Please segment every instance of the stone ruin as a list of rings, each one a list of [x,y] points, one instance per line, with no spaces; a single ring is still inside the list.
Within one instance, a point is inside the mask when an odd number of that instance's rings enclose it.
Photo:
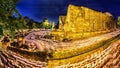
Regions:
[[[67,40],[75,39],[79,39],[88,37],[98,35],[96,34],[101,34],[113,31],[116,29],[116,26],[114,17],[112,16],[113,15],[107,12],[103,13],[98,11],[93,10],[83,6],[79,6],[69,5],[68,8],[67,15],[65,16],[60,16],[59,19],[59,29],[55,31],[52,32],[53,37],[54,35],[53,39],[60,40],[69,39]]]

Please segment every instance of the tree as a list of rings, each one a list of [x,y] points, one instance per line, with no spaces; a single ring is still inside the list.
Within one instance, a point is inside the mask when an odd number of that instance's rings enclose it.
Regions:
[[[53,21],[51,25],[51,30],[54,30],[55,26],[55,23]]]
[[[16,27],[16,23],[14,22],[15,20],[15,18],[13,14],[16,13],[18,16],[18,18],[21,17],[21,16],[17,10],[16,9],[16,4],[18,0],[0,0],[0,24],[2,27],[0,29],[2,33],[3,34],[7,34],[3,32],[7,32],[3,30],[7,30],[9,34],[11,34],[13,37],[13,35],[15,32],[14,33],[15,29],[14,28]],[[8,31],[8,30],[9,30],[10,31]]]
[[[59,27],[59,20],[55,26],[56,29],[60,28]]]
[[[37,24],[34,22],[33,21],[32,28],[37,28]]]
[[[16,8],[16,4],[18,0],[0,0],[0,36],[4,37],[4,38],[10,36],[12,37],[12,38],[13,41],[16,31],[20,30],[24,30],[23,29],[25,25],[24,24],[24,20],[17,10]],[[17,18],[13,15],[16,14],[17,16]],[[11,38],[9,37],[9,40],[11,40]],[[11,42],[7,42],[9,43]]]
[[[117,24],[120,28],[120,17],[119,15]]]
[[[51,26],[47,18],[44,18],[42,24],[41,23],[42,27],[43,28],[47,28],[48,30]]]

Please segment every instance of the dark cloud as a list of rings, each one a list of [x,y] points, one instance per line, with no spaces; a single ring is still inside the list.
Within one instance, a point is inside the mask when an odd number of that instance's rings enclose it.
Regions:
[[[19,0],[18,5],[17,3],[17,8],[23,16],[27,16],[34,19],[35,20],[40,21],[45,17],[47,17],[49,20],[57,22],[58,19],[60,15],[66,15],[67,11],[67,8],[69,4],[72,4],[80,6],[85,6],[98,11],[104,11],[111,12],[114,16],[118,16],[120,14],[120,10],[116,10],[119,9],[120,9],[119,6],[120,8],[120,1],[118,0],[109,0],[111,1],[105,0]]]

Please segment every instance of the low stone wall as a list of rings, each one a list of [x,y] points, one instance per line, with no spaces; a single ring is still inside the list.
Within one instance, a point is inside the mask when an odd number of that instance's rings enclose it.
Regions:
[[[54,59],[55,60],[59,59],[63,59],[72,57],[80,55],[91,51],[99,48],[100,47],[104,46],[106,43],[110,43],[111,41],[115,41],[114,40],[119,38],[120,36],[118,32],[120,31],[115,31],[115,32],[102,35],[98,37],[98,36],[90,38],[85,40],[69,42],[65,43],[59,48],[58,48],[54,51],[52,53],[52,57],[49,59]]]
[[[102,43],[97,44],[96,46],[101,45],[103,45],[95,49],[85,52],[81,54],[74,55],[75,56],[70,57],[55,59],[55,57],[63,57],[61,56],[71,55],[81,52],[80,53],[82,52],[80,51],[81,49],[78,49],[79,52],[74,52],[74,50],[71,50],[71,52],[65,51],[61,52],[64,54],[62,55],[61,54],[60,52],[55,54],[58,54],[59,56],[56,55],[56,56],[53,55],[54,59],[50,59],[48,62],[48,68],[52,68],[56,67],[60,68],[58,67],[62,68],[60,67],[65,68],[70,68],[68,67],[73,68],[77,67],[80,68],[89,66],[92,67],[98,66],[96,68],[103,66],[111,57],[110,58],[111,53],[110,55],[111,51],[115,50],[113,48],[115,47],[113,47],[114,45],[117,49],[117,45],[112,43],[114,42],[118,44],[119,43],[114,41],[116,41],[120,38],[119,33],[116,37],[114,34],[115,33],[109,33],[115,36],[110,39],[106,39],[107,41],[104,40],[104,44]],[[105,37],[109,38],[106,36],[108,36],[110,35],[105,35]],[[86,47],[89,48],[91,49],[91,47]],[[76,49],[75,47],[72,48]],[[120,44],[120,41],[119,42]],[[94,64],[96,65],[93,65]]]
[[[65,65],[54,67],[57,68],[102,68],[100,67],[106,68],[110,68],[108,67],[115,68],[113,67],[118,68],[119,66],[118,67],[119,63],[120,59],[119,60],[120,56],[120,51],[119,53],[120,47],[120,40],[118,40],[118,41],[110,45],[109,47],[102,51],[98,51],[88,56],[87,57],[86,59],[78,63],[70,64],[69,63]]]

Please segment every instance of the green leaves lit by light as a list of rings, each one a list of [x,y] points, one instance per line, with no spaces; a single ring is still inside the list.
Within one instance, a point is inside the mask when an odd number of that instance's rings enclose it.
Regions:
[[[120,28],[120,17],[119,15],[117,24]]]

